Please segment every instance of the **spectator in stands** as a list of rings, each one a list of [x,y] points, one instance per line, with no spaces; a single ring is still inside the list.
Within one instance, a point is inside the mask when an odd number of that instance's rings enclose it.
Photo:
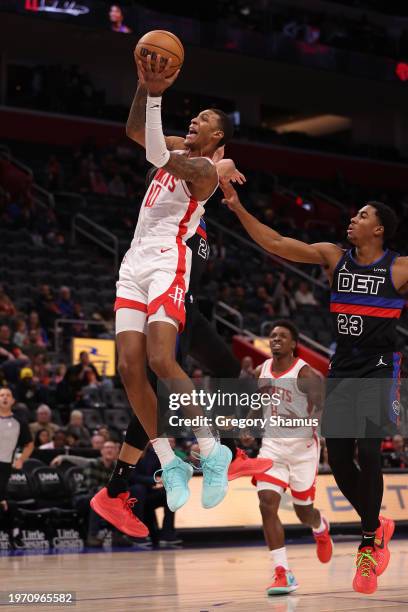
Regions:
[[[104,402],[104,397],[103,386],[100,380],[98,380],[96,374],[92,371],[88,371],[85,376],[87,384],[83,387],[82,392],[82,397],[87,405],[99,404]]]
[[[105,440],[104,436],[103,436],[98,433],[94,433],[91,439],[91,447],[95,450],[101,450],[105,442]]]
[[[15,331],[13,337],[13,343],[21,349],[22,349],[25,342],[28,337],[27,328],[25,319],[18,319],[16,322]]]
[[[280,317],[288,318],[292,317],[297,308],[296,299],[294,298],[293,283],[292,279],[287,279],[285,273],[281,272],[279,276],[279,279],[272,297],[276,315]]]
[[[297,305],[301,306],[305,305],[318,306],[319,304],[315,298],[311,290],[309,283],[305,281],[301,281],[297,290],[295,293],[295,298]]]
[[[55,433],[51,441],[47,443],[40,446],[39,449],[64,449],[69,446],[67,440],[67,436],[66,438],[65,432],[59,429]]]
[[[44,284],[40,286],[39,290],[39,294],[37,300],[37,309],[41,323],[47,331],[51,329],[55,321],[61,314],[55,300],[49,285]]]
[[[88,380],[87,375],[90,371],[94,374],[97,381],[102,381],[95,367],[91,362],[87,351],[82,351],[79,357],[81,361],[77,364],[68,368],[65,377],[65,381],[67,384],[70,395],[73,401],[79,397],[79,394],[83,387],[87,386]]]
[[[51,365],[47,359],[47,356],[44,354],[37,354],[32,360],[32,369],[34,374],[34,378],[38,380],[40,384],[46,387],[50,386],[51,379],[50,375]]]
[[[265,311],[265,306],[268,304],[272,304],[272,298],[268,294],[266,290],[265,286],[261,285],[256,288],[256,296],[251,301],[251,311],[259,315],[263,314]]]
[[[19,402],[23,402],[32,410],[36,408],[40,404],[47,401],[47,391],[45,387],[35,380],[33,370],[29,367],[23,367],[20,372],[20,380],[17,385],[16,395]]]
[[[29,313],[27,331],[36,330],[37,332],[37,337],[40,337],[43,347],[47,346],[48,342],[48,338],[45,329],[41,325],[39,315],[37,311],[34,310]]]
[[[42,428],[37,431],[34,438],[34,448],[38,448],[51,442],[51,439],[50,434],[48,430],[44,428]]]
[[[17,313],[17,310],[9,296],[6,293],[3,287],[0,284],[0,316],[15,317]]]
[[[111,5],[109,12],[109,18],[111,26],[111,30],[114,32],[123,33],[130,33],[133,31],[129,27],[124,24],[124,16],[122,8],[118,5]]]
[[[386,455],[384,459],[384,467],[401,468],[405,469],[408,468],[408,451],[405,444],[404,438],[399,434],[395,434],[392,440],[392,448],[391,452]]]
[[[45,171],[46,177],[45,181],[46,187],[49,191],[56,191],[61,188],[62,180],[62,171],[60,162],[57,159],[55,155],[51,155],[48,160]]]
[[[126,187],[124,182],[119,174],[116,174],[113,178],[109,183],[109,193],[114,196],[117,197],[126,197]]]
[[[49,432],[51,440],[53,438],[55,433],[59,430],[59,426],[51,421],[52,414],[51,410],[47,404],[41,404],[36,411],[36,421],[29,425],[31,432],[33,436],[41,429],[45,429]]]
[[[73,434],[77,437],[78,442],[77,446],[87,447],[91,446],[91,442],[90,435],[88,429],[84,426],[83,421],[83,413],[79,410],[73,410],[70,415],[69,423],[65,429],[66,436]]]
[[[250,356],[246,356],[242,358],[241,365],[240,378],[253,378],[254,376],[254,369],[253,358]]]
[[[40,333],[36,329],[31,329],[29,332],[25,342],[24,349],[24,353],[32,360],[38,355],[46,355],[46,349],[43,343]]]
[[[63,318],[74,318],[75,305],[71,297],[71,292],[70,288],[66,286],[61,286],[59,293],[59,298],[57,302],[57,306]]]
[[[20,369],[24,365],[28,364],[28,358],[15,343],[11,341],[11,331],[9,326],[4,324],[0,326],[0,364],[8,380],[15,380]]]
[[[105,441],[111,441],[111,433],[109,429],[106,425],[103,425],[98,428],[96,433],[104,438]]]

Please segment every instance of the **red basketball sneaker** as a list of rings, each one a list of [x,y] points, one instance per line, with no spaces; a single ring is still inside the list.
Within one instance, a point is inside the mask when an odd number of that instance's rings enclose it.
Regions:
[[[91,508],[99,515],[118,529],[129,536],[137,538],[143,538],[147,536],[149,532],[147,528],[133,513],[131,509],[136,501],[136,498],[130,498],[129,492],[122,493],[117,497],[112,498],[108,496],[106,487],[104,487],[91,499],[90,504]]]
[[[313,533],[317,546],[317,555],[320,562],[325,563],[329,562],[331,559],[333,551],[333,543],[329,531],[329,525],[326,519],[323,516],[322,519],[326,526],[324,531],[317,534],[314,531]]]
[[[298,588],[298,584],[294,576],[290,570],[280,566],[275,567],[275,574],[273,583],[267,587],[266,591],[268,596],[281,595],[290,593],[294,591]]]
[[[376,573],[378,577],[386,570],[390,559],[390,552],[388,548],[388,544],[394,532],[395,524],[393,520],[380,515],[379,518],[381,525],[377,529],[375,535],[375,548],[374,557],[377,563]]]
[[[273,463],[272,459],[260,458],[249,458],[242,449],[236,448],[236,456],[229,466],[228,475],[228,480],[232,480],[244,476],[253,476],[257,474],[263,473],[272,467]]]
[[[368,546],[360,549],[357,554],[356,561],[356,565],[357,567],[355,576],[352,584],[354,591],[366,594],[371,594],[375,592],[377,588],[377,578],[376,567],[377,563],[374,557],[374,548]]]

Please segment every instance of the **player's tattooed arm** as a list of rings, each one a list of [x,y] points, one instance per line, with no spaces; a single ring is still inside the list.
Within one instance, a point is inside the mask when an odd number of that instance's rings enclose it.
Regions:
[[[177,178],[185,180],[194,190],[193,196],[199,199],[205,199],[210,196],[218,184],[218,176],[216,168],[208,159],[202,157],[192,158],[188,158],[181,154],[171,152],[169,160],[165,165],[164,169]]]
[[[139,83],[131,106],[126,126],[126,135],[131,139],[135,141],[142,146],[145,147],[145,128],[146,112],[147,90],[146,86],[140,83]]]
[[[343,254],[342,249],[336,245],[329,243],[322,243],[308,244],[298,240],[283,236],[273,229],[260,222],[246,210],[240,201],[236,190],[232,187],[231,183],[221,178],[220,185],[224,195],[222,202],[228,206],[237,216],[246,230],[253,240],[268,252],[292,261],[302,263],[310,263],[324,265],[328,265],[330,269],[334,269]]]
[[[147,73],[152,75],[151,71],[146,69],[140,61],[136,61],[138,76],[139,80],[137,89],[130,110],[126,126],[126,135],[133,140],[145,148],[145,133],[146,111],[146,105],[148,93],[148,81],[146,78]],[[173,136],[169,136],[165,138],[168,150],[184,149],[184,138]],[[178,73],[171,79],[172,83],[175,79]],[[160,64],[160,56],[158,56],[158,64]],[[163,79],[166,84],[169,79]],[[151,60],[149,55],[149,67]],[[155,76],[158,78],[159,74]]]

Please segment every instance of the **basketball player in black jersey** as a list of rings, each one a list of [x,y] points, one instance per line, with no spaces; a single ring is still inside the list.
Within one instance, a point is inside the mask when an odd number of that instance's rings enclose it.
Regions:
[[[202,217],[196,233],[186,243],[192,253],[192,262],[189,286],[189,290],[185,297],[186,321],[184,332],[179,336],[177,360],[183,366],[188,355],[194,358],[217,378],[228,379],[238,379],[241,367],[240,363],[209,321],[200,311],[196,302],[196,297],[199,293],[201,280],[209,257],[210,249],[207,238],[205,221]],[[137,417],[132,414],[119,457],[107,487],[107,492],[102,515],[101,508],[95,510],[119,529],[132,536],[143,537],[147,535],[147,530],[131,511],[119,514],[116,507],[109,508],[109,498],[114,499],[119,496],[127,495],[129,477],[142,452],[150,440]],[[228,471],[228,480],[244,476],[259,475],[272,467],[272,460],[265,458],[248,458],[244,451],[236,447],[234,438],[221,436],[221,442],[230,448],[233,457]],[[156,388],[157,378],[149,368],[149,379],[153,387]],[[147,186],[149,185],[157,169],[152,167],[147,176]]]
[[[373,593],[377,587],[377,577],[386,569],[390,556],[387,545],[394,531],[394,522],[379,515],[383,493],[383,478],[381,468],[381,437],[395,426],[399,405],[397,396],[400,357],[396,352],[396,326],[404,301],[401,294],[408,289],[408,259],[384,248],[384,242],[391,238],[397,228],[397,217],[391,208],[380,202],[367,202],[350,221],[346,236],[352,247],[348,252],[331,243],[308,244],[282,235],[263,224],[245,210],[230,182],[221,181],[225,203],[237,216],[253,240],[269,252],[294,262],[323,265],[331,281],[331,299],[330,310],[333,316],[337,345],[336,351],[331,361],[328,381],[333,392],[328,395],[321,431],[326,437],[329,462],[339,488],[361,517],[362,529],[362,540],[356,559],[357,570],[353,583],[354,590],[364,593]],[[359,470],[353,461],[357,444]]]

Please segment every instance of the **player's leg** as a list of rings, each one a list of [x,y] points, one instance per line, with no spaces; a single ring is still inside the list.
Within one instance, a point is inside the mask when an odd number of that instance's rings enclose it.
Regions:
[[[182,350],[190,355],[195,359],[216,378],[225,379],[230,379],[234,387],[232,391],[236,390],[239,384],[237,380],[239,376],[241,367],[239,362],[216,329],[200,311],[194,306],[190,336],[188,340],[188,347],[183,347],[183,337],[181,337]],[[245,452],[236,447],[235,439],[231,436],[222,435],[220,430],[220,442],[231,450],[232,460],[228,472],[229,481],[242,476],[251,476],[267,471],[272,465],[272,460],[265,458],[258,458],[250,459]]]
[[[278,515],[278,512],[282,494],[284,489],[279,485],[268,482],[257,482],[258,495],[264,533],[265,539],[270,552],[270,556],[274,572],[274,576],[272,582],[267,588],[267,595],[278,595],[292,592],[298,588],[296,580],[289,568],[285,544],[284,531],[283,527]]]
[[[170,393],[191,394],[195,388],[188,376],[176,361],[175,354],[176,340],[178,329],[178,321],[170,320],[164,308],[159,309],[149,320],[147,339],[147,352],[149,364],[159,379],[164,381]],[[202,460],[203,476],[203,482],[202,503],[204,507],[213,507],[222,501],[227,491],[228,484],[227,473],[231,458],[231,453],[228,448],[216,442],[209,427],[202,426],[193,429],[199,445]],[[162,437],[151,441],[163,466],[163,482],[169,495],[173,491],[174,495],[173,503],[169,503],[170,509],[174,511],[182,504],[177,500],[178,492],[185,501],[188,497],[188,480],[192,473],[192,467],[179,460],[174,454],[174,459],[170,463],[164,453],[165,444],[169,445],[168,440]],[[183,409],[185,415],[191,418],[203,415],[202,408],[191,403]],[[181,478],[185,481],[185,488],[182,487]],[[184,475],[180,472],[184,469]]]
[[[361,517],[360,498],[360,472],[355,462],[355,438],[334,438],[326,437],[326,445],[328,453],[328,459],[333,475],[340,490],[348,500],[359,515]]]
[[[314,435],[312,439],[308,438],[301,438],[289,441],[287,455],[290,473],[289,478],[289,484],[295,512],[300,521],[311,528],[317,545],[316,550],[319,560],[323,563],[329,562],[332,556],[333,544],[330,535],[330,526],[328,521],[314,506],[314,502],[316,486],[316,476],[318,469],[320,453],[320,445],[318,437]]]

